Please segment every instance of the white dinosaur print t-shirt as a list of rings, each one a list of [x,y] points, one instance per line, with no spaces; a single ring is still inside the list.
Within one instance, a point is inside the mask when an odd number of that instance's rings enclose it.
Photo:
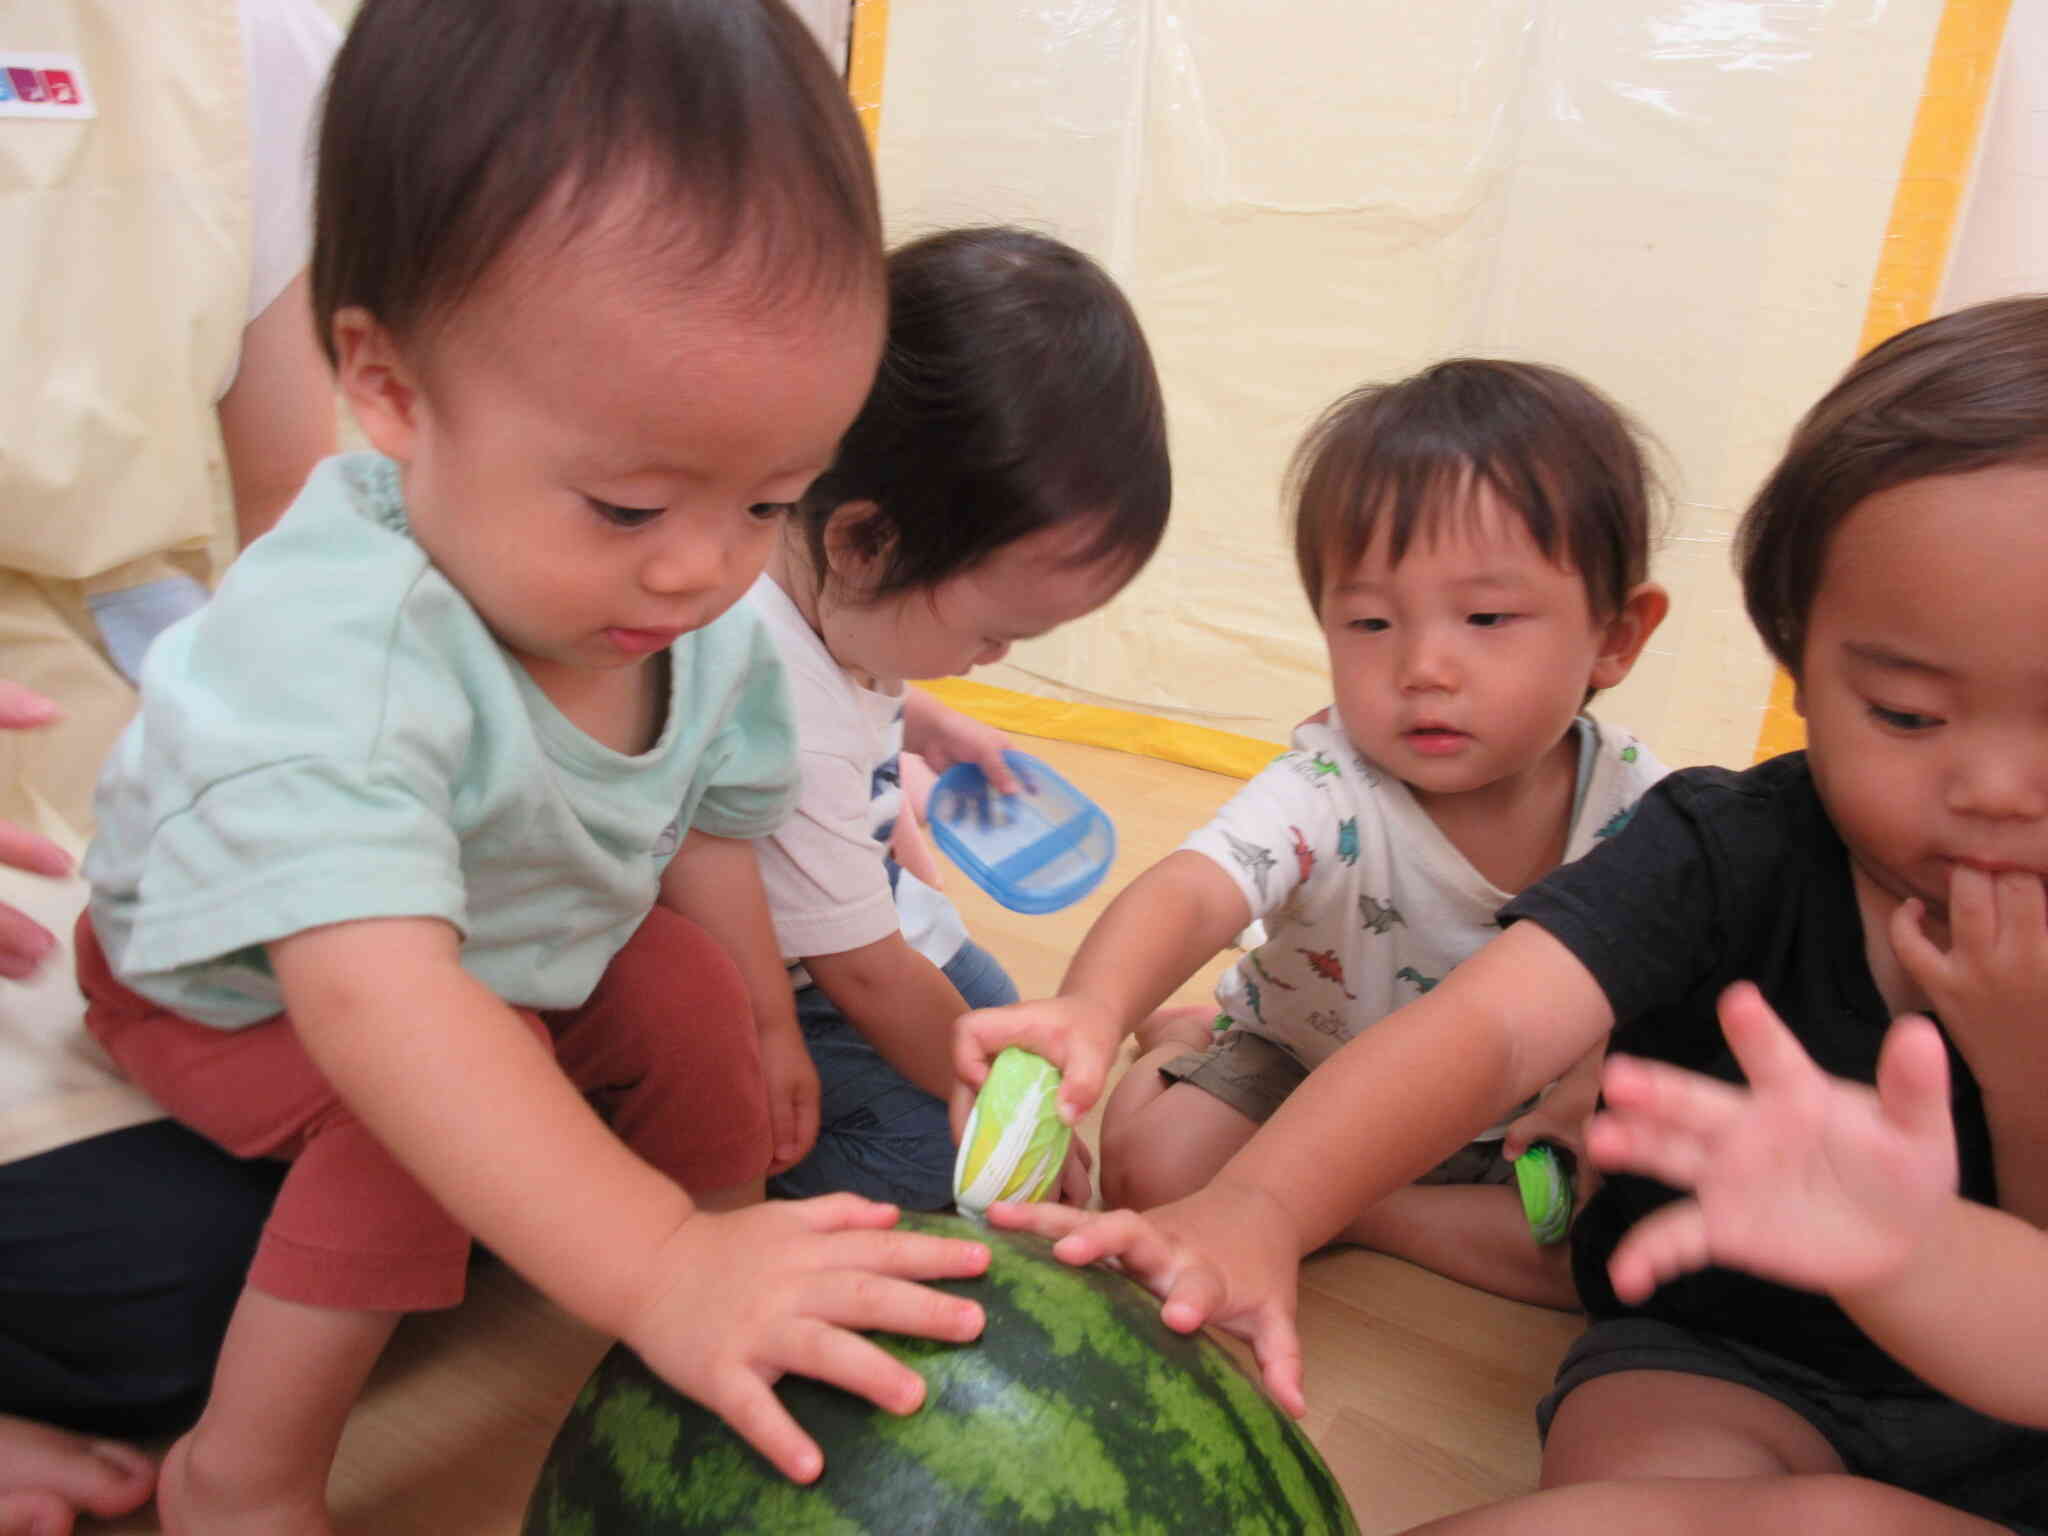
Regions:
[[[1494,915],[1512,896],[1484,878],[1448,840],[1402,782],[1353,748],[1333,708],[1326,719],[1297,728],[1291,746],[1180,846],[1207,855],[1237,882],[1266,936],[1218,981],[1218,1029],[1244,1029],[1276,1043],[1313,1069],[1368,1025],[1425,992],[1499,931]],[[1641,794],[1667,772],[1646,747],[1625,732],[1582,715],[1576,722],[1580,750],[1578,784],[1564,858],[1571,861],[1623,827]]]

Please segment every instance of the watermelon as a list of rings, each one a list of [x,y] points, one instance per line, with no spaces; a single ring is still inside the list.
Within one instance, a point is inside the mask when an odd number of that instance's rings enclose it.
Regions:
[[[988,1241],[993,1259],[987,1275],[937,1285],[981,1302],[988,1318],[982,1338],[964,1346],[881,1334],[876,1340],[926,1378],[926,1405],[902,1418],[810,1378],[786,1377],[777,1388],[785,1405],[825,1451],[825,1470],[813,1485],[792,1484],[706,1410],[667,1387],[624,1347],[612,1349],[580,1394],[547,1456],[522,1527],[524,1536],[632,1536],[636,1533],[982,1533],[1042,1530],[1132,1533],[1356,1533],[1357,1527],[1341,1490],[1311,1443],[1216,1341],[1166,1329],[1156,1299],[1127,1277],[1100,1267],[1076,1269],[1054,1260],[1044,1239],[983,1228],[954,1215],[904,1215],[904,1227]]]

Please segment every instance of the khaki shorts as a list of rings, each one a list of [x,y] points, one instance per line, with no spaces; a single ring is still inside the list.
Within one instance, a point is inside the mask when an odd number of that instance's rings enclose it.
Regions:
[[[1265,1123],[1310,1071],[1290,1052],[1262,1036],[1236,1028],[1219,1035],[1206,1051],[1184,1053],[1157,1068],[1168,1082],[1186,1082],[1205,1091],[1258,1124]],[[1499,1138],[1471,1142],[1415,1181],[1424,1184],[1509,1184],[1515,1179],[1513,1163],[1502,1155]]]

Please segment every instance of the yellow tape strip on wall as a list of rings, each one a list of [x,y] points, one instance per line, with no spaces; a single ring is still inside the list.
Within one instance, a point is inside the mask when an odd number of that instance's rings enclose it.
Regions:
[[[1858,348],[1858,355],[1932,315],[1965,195],[1985,109],[1994,79],[2011,0],[1947,0],[1936,34],[1902,172],[1891,209]],[[1755,748],[1757,761],[1804,746],[1804,724],[1794,705],[1795,684],[1781,668],[1774,677]]]
[[[2011,0],[1947,0],[1937,31],[1860,338],[1859,353],[1931,314],[1958,219],[2002,40]],[[936,696],[971,715],[1013,732],[1108,747],[1241,777],[1255,775],[1280,749],[1270,742],[1136,712],[1048,699],[960,679],[924,684]],[[848,87],[873,149],[878,139],[889,0],[855,0]],[[1755,748],[1758,760],[1804,745],[1804,725],[1793,705],[1794,684],[1781,670],[1774,679]]]
[[[1017,733],[1111,748],[1244,778],[1252,777],[1282,749],[1275,743],[1132,711],[1053,700],[956,677],[919,684],[937,698],[998,728]],[[873,152],[877,151],[886,49],[888,0],[854,0],[847,87]]]
[[[868,140],[871,155],[877,154],[887,32],[888,0],[854,0],[847,75],[848,91]]]
[[[1251,778],[1285,749],[1274,742],[1112,707],[1047,699],[962,678],[944,678],[916,684],[948,705],[998,728],[1017,733],[1114,749],[1242,778]]]

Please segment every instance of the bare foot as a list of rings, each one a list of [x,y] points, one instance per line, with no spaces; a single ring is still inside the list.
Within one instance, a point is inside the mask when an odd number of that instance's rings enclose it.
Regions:
[[[68,1536],[78,1512],[109,1518],[133,1511],[148,1500],[156,1475],[154,1463],[139,1450],[116,1442],[88,1438],[15,1417],[0,1415],[0,1536]]]
[[[1194,1051],[1206,1051],[1214,1040],[1213,1020],[1216,1014],[1213,1007],[1198,1005],[1183,1005],[1158,1009],[1136,1029],[1137,1054],[1141,1056],[1168,1044],[1175,1044]]]
[[[325,1504],[325,1488],[288,1490],[269,1497],[194,1466],[193,1445],[196,1431],[180,1439],[165,1456],[158,1483],[157,1508],[165,1536],[333,1536],[333,1529]]]

